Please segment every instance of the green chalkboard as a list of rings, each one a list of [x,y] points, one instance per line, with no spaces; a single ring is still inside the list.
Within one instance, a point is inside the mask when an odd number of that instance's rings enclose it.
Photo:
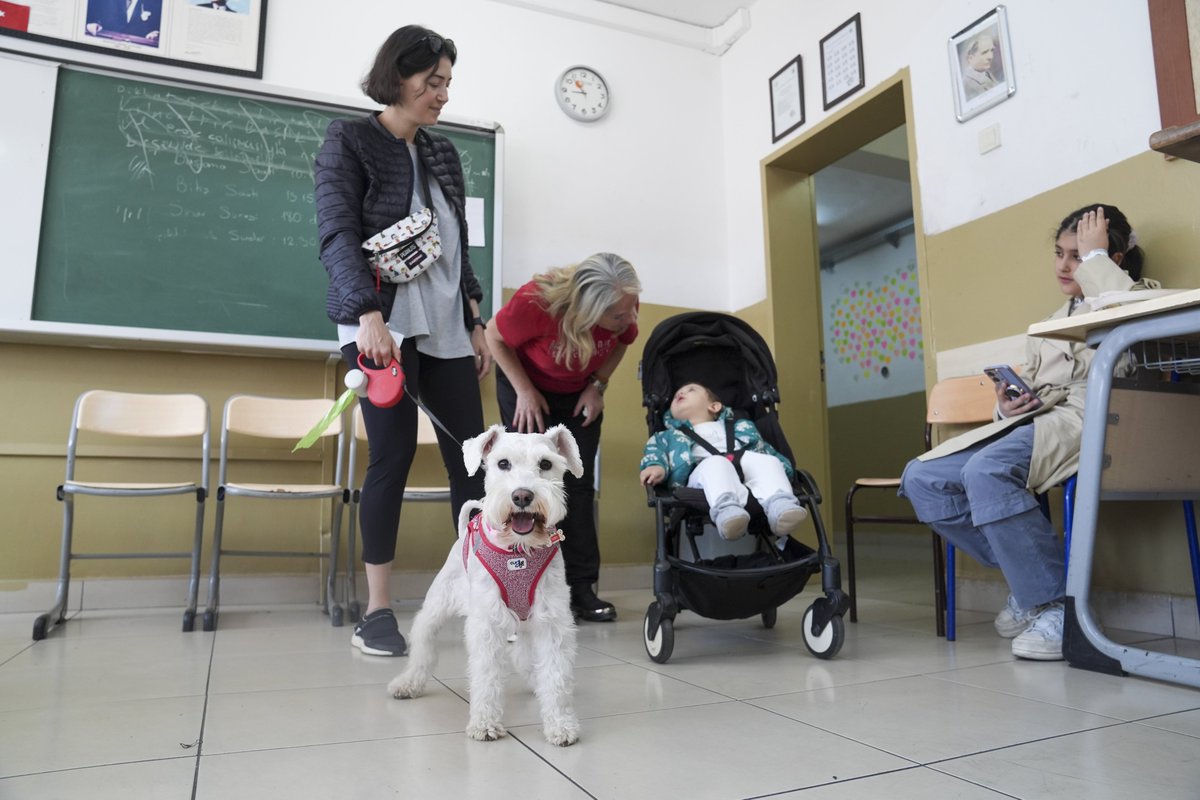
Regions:
[[[326,274],[318,259],[312,164],[330,120],[354,114],[347,110],[63,68],[60,72],[55,104],[32,313],[34,320],[306,339],[335,339],[335,328],[325,315]],[[453,140],[463,161],[469,197],[483,198],[485,246],[470,248],[470,258],[485,291],[485,317],[491,314],[496,145],[494,132],[440,125],[437,130]]]

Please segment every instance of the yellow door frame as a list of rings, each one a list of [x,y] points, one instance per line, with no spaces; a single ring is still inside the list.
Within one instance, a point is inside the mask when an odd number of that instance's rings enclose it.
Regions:
[[[920,200],[909,72],[903,69],[813,128],[760,161],[763,206],[769,325],[780,377],[781,423],[798,462],[813,475],[825,498],[837,497],[842,487],[831,487],[827,412],[821,353],[823,345],[818,244],[812,175],[906,122],[919,286],[922,297],[927,297],[926,253]],[[927,306],[923,302],[921,311],[926,354],[930,353],[931,325]],[[926,359],[926,384],[931,363]]]

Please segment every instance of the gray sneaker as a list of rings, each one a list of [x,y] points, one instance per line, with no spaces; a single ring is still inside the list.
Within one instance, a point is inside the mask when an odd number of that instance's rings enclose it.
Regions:
[[[368,614],[356,625],[352,638],[352,645],[358,648],[367,655],[386,656],[394,657],[406,654],[406,642],[400,633],[392,608],[381,608]]]
[[[1048,661],[1063,660],[1062,649],[1064,617],[1062,603],[1051,603],[1041,608],[1030,626],[1012,641],[1012,654],[1019,658]]]
[[[739,539],[746,534],[750,518],[749,513],[743,508],[734,504],[729,504],[720,507],[712,512],[712,519],[720,535],[723,539],[731,541]]]
[[[997,634],[1003,638],[1012,639],[1025,631],[1035,619],[1040,608],[1036,607],[1029,610],[1019,608],[1011,594],[1007,598],[1006,606],[995,617],[994,626]]]
[[[808,517],[808,513],[793,494],[781,492],[769,498],[764,505],[768,520],[770,530],[777,536],[785,536],[796,530]]]

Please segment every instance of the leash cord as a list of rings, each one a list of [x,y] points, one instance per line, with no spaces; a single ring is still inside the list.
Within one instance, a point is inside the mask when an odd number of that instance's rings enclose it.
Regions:
[[[413,393],[409,389],[406,381],[403,389],[405,396],[411,398],[417,408],[424,412],[434,425],[448,436],[457,444],[461,447],[462,443],[440,420],[437,416],[433,414],[421,400]]]

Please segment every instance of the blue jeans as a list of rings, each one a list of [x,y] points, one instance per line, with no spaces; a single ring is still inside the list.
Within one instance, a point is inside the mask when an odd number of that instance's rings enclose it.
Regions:
[[[1025,609],[1061,599],[1065,593],[1064,554],[1061,542],[1039,507],[1036,497],[1026,487],[1033,445],[1034,425],[1025,424],[954,454],[927,461],[911,460],[903,473],[899,495],[910,500],[918,518],[959,549],[990,567],[997,567],[1002,571],[1017,605]]]

